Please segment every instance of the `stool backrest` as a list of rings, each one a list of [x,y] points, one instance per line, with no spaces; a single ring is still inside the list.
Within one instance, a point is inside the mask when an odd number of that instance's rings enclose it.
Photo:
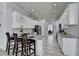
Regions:
[[[22,35],[23,41],[23,45],[24,47],[28,46],[28,40],[27,35],[29,34],[25,33]]]
[[[18,38],[17,33],[13,33],[14,39],[17,43],[18,42]]]
[[[10,39],[10,35],[9,32],[6,32],[7,39],[9,40]]]

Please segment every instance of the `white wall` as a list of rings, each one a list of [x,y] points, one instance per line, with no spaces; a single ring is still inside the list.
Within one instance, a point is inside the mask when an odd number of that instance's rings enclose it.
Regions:
[[[4,36],[5,32],[5,23],[6,21],[5,17],[6,19],[5,13],[6,15],[6,11],[5,11],[6,9],[5,5],[6,7],[5,3],[0,3],[0,25],[1,23],[0,32],[0,48],[6,49],[5,48],[5,44],[3,44],[7,41],[3,39],[6,39],[5,34]]]

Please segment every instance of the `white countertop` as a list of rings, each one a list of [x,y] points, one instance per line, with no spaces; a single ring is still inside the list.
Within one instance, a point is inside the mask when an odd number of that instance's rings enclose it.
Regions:
[[[34,36],[34,38],[32,38],[38,40],[36,39],[41,40],[42,40],[46,37],[48,36],[40,35],[28,35],[30,36]]]
[[[63,38],[75,38],[79,39],[79,37],[77,37],[72,35],[68,35],[58,34]]]

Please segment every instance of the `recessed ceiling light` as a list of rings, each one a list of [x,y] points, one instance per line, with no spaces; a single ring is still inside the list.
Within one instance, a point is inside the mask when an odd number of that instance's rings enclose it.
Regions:
[[[54,6],[57,6],[57,4],[54,4]]]
[[[34,11],[34,9],[31,10]]]

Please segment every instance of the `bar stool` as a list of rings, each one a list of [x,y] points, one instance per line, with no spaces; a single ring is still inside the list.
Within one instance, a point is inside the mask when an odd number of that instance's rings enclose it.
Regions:
[[[28,43],[27,34],[25,32],[22,36],[23,40],[23,53],[24,57],[26,54],[28,57],[28,52],[29,48],[27,47],[29,47]]]
[[[27,36],[29,34],[25,33],[23,35],[23,42],[24,40],[23,44],[24,42],[24,47],[22,47],[26,50],[24,51],[23,52],[23,56],[25,51],[25,54],[27,51],[27,56],[31,56],[33,53],[35,57],[36,55],[36,46],[35,48],[36,44],[35,46],[35,40],[33,39],[28,39]],[[32,50],[32,51],[31,52],[31,50]],[[29,52],[28,53],[28,51],[29,51]]]
[[[14,44],[11,43],[14,43],[14,38],[12,36],[11,38],[9,32],[6,32],[7,40],[6,49],[6,53],[8,50],[8,56],[10,54],[10,50],[13,49]]]
[[[15,33],[13,33],[15,42],[14,43],[13,54],[13,56],[15,52],[16,56],[17,56],[20,51],[22,56],[22,39],[23,38],[18,38],[17,34]],[[21,50],[19,50],[20,48]]]
[[[33,39],[28,39],[29,49],[29,56],[33,54],[34,54],[35,57],[36,55],[36,41]],[[33,52],[31,52],[32,49]]]

